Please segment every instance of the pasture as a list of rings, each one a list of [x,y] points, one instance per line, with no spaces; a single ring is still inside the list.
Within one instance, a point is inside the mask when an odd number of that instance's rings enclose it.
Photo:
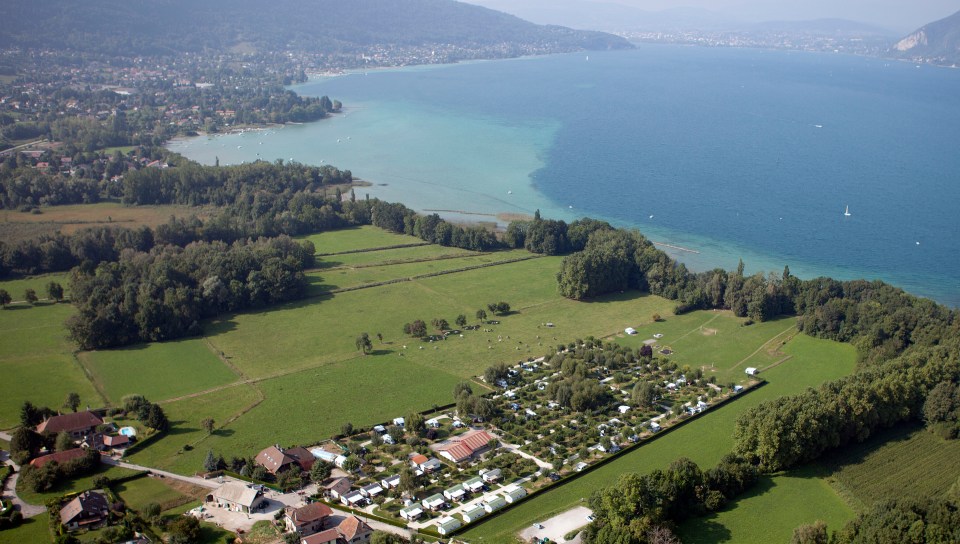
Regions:
[[[832,530],[840,528],[855,515],[853,511],[813,470],[807,469],[771,476],[763,476],[755,487],[722,510],[704,517],[689,520],[680,526],[677,533],[685,544],[713,544],[725,542],[752,544],[764,544],[770,542],[789,542],[794,528],[801,525],[821,520]]]
[[[316,254],[331,254],[366,249],[380,248],[400,245],[427,244],[417,237],[393,233],[373,226],[365,225],[299,237],[298,240],[308,240],[314,243]]]
[[[182,482],[166,479],[162,480],[145,476],[121,483],[112,485],[111,488],[128,507],[140,512],[150,503],[155,503],[165,510],[202,498],[205,494],[205,489]]]
[[[8,429],[18,424],[20,407],[26,400],[55,409],[61,407],[69,392],[79,393],[82,405],[101,406],[104,402],[72,355],[74,346],[67,338],[63,322],[74,312],[73,307],[67,304],[43,304],[35,306],[24,305],[11,306],[0,311],[0,409],[0,428]],[[1,282],[0,287],[7,285],[12,282]]]
[[[94,204],[85,204],[44,207],[39,208],[41,213],[26,213],[13,210],[0,210],[0,239],[10,242],[33,238],[42,234],[53,234],[57,233],[70,234],[84,228],[96,226],[119,226],[132,228],[144,225],[153,227],[167,222],[171,216],[188,217],[193,214],[203,218],[207,212],[202,208],[172,205],[160,206],[127,206],[117,202],[103,202]]]
[[[156,402],[202,391],[235,381],[239,377],[224,364],[203,339],[192,338],[160,343],[142,344],[119,349],[84,352],[78,355],[79,359],[95,378],[100,389],[114,405],[118,404],[125,394],[141,394]]]
[[[850,447],[821,463],[826,472],[825,480],[842,496],[858,510],[864,510],[883,500],[907,496],[930,497],[943,495],[960,477],[960,440],[944,440],[927,431],[920,425],[905,424],[881,432],[862,443]]]
[[[55,282],[60,284],[64,289],[64,298],[69,299],[69,274],[65,273],[53,273],[8,280],[0,282],[0,289],[6,290],[11,296],[14,302],[20,304],[25,304],[24,294],[27,288],[33,288],[40,300],[44,300],[48,299],[47,286],[50,282]]]
[[[464,257],[480,255],[480,253],[458,248],[433,245],[424,245],[353,253],[347,253],[318,257],[317,267],[324,269],[336,267],[355,267],[404,263],[418,261],[454,257]]]
[[[501,515],[480,524],[460,535],[467,540],[500,543],[513,543],[517,532],[535,522],[548,518],[585,500],[593,490],[610,485],[624,472],[648,472],[666,467],[679,457],[688,457],[706,470],[718,462],[722,456],[731,451],[733,444],[732,435],[736,419],[745,411],[767,400],[802,391],[806,388],[849,374],[854,368],[856,356],[854,348],[849,345],[798,335],[781,348],[784,354],[792,356],[788,361],[762,374],[768,384],[681,427],[661,435],[644,445],[570,483],[544,492]]]

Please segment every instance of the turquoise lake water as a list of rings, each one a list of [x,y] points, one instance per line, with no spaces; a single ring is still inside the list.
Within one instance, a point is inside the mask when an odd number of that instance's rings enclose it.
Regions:
[[[569,220],[585,215],[640,229],[647,237],[700,252],[670,252],[696,271],[719,266],[731,269],[742,256],[748,271],[781,271],[785,264],[798,276],[881,279],[956,307],[960,300],[960,71],[842,55],[641,45],[636,51],[580,54],[367,72],[314,80],[294,88],[300,94],[336,97],[345,104],[344,113],[320,122],[238,134],[173,142],[170,148],[202,163],[289,159],[312,164],[331,163],[375,184],[357,191],[422,210],[456,210],[485,214],[541,210],[544,216]],[[483,220],[491,217],[445,212],[440,215]]]

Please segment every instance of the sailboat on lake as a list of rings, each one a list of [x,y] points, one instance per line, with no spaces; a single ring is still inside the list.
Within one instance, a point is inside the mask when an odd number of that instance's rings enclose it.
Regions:
[[[844,216],[848,216],[847,217],[851,216],[851,214],[849,210],[849,205],[847,205],[845,209]]]

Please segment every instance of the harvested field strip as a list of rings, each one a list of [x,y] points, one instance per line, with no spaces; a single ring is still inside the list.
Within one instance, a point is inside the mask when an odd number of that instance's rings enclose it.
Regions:
[[[320,257],[325,257],[350,254],[372,252],[382,251],[386,250],[408,248],[433,245],[428,242],[422,242],[420,243],[398,244],[396,245],[348,250],[330,253],[315,253],[315,256]]]

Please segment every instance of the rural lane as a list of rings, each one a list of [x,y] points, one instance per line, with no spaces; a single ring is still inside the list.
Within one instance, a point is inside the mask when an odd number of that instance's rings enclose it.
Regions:
[[[8,498],[22,514],[24,518],[28,518],[36,516],[46,511],[46,507],[41,505],[35,505],[27,503],[20,499],[16,492],[16,486],[19,475],[19,466],[14,463],[9,457],[9,452],[4,451],[0,451],[0,463],[6,464],[13,467],[14,471],[4,484],[2,491],[0,491],[0,497]],[[10,438],[9,434],[0,432],[0,438],[9,442]]]

